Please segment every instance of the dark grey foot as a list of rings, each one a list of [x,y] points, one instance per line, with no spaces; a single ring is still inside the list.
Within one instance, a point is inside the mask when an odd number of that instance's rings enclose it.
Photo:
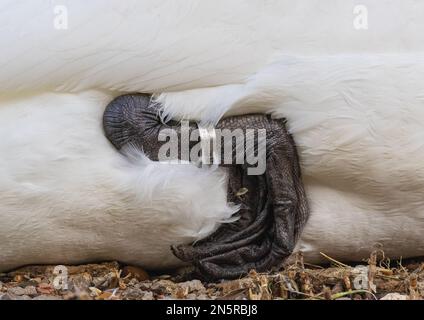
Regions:
[[[174,254],[183,261],[190,262],[196,266],[203,276],[214,279],[225,278],[235,278],[247,273],[252,269],[262,272],[281,265],[292,252],[301,231],[308,217],[308,207],[303,187],[295,145],[282,120],[274,120],[264,115],[246,115],[223,119],[217,124],[216,129],[242,129],[245,134],[248,130],[266,129],[265,173],[258,175],[249,175],[247,170],[253,166],[246,164],[224,164],[229,168],[228,201],[241,205],[237,215],[241,217],[237,222],[222,224],[218,230],[208,237],[192,245],[176,245],[172,247]],[[158,150],[163,143],[158,140],[159,131],[164,128],[173,128],[180,133],[178,123],[173,121],[164,124],[160,122],[156,106],[151,105],[147,95],[126,95],[116,99],[107,107],[104,117],[104,125],[106,136],[119,149],[130,143],[139,147],[153,160],[157,160]],[[197,125],[191,124],[190,130],[195,130]],[[258,151],[257,144],[254,149]]]

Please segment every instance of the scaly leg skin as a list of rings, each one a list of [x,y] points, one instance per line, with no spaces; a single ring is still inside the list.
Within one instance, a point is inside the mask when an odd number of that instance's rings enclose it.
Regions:
[[[286,129],[284,120],[273,119],[265,115],[256,114],[252,115],[235,116],[223,119],[217,124],[216,129],[242,129],[245,136],[248,129],[266,129],[266,172],[260,175],[248,175],[248,169],[252,167],[245,162],[237,165],[234,157],[232,164],[221,164],[229,168],[228,201],[240,205],[240,209],[237,213],[240,219],[232,223],[222,224],[216,232],[202,240],[190,245],[182,244],[173,246],[172,251],[179,259],[192,263],[204,277],[210,279],[237,278],[255,268],[259,272],[267,271],[274,267],[278,268],[291,253],[307,220],[309,212],[302,182],[298,157],[293,139]],[[161,129],[172,128],[180,135],[180,127],[176,121],[161,123],[156,104],[151,104],[148,96],[139,94],[120,96],[110,103],[105,112],[104,125],[106,135],[118,150],[130,143],[142,149],[150,159],[156,160],[160,148],[164,142],[159,141],[158,136]],[[258,140],[255,140],[254,151],[259,151]],[[195,130],[197,126],[190,124],[190,130]],[[190,149],[198,142],[190,143]],[[245,190],[244,194],[240,194],[240,190]]]

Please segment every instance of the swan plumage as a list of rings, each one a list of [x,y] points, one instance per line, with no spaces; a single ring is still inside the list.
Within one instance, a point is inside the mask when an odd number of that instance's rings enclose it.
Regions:
[[[394,257],[424,254],[423,172],[420,163],[424,156],[424,89],[421,84],[424,74],[423,3],[414,0],[385,2],[361,1],[368,9],[369,29],[357,30],[352,26],[356,1],[220,1],[208,2],[186,1],[44,1],[2,1],[0,5],[0,38],[5,45],[0,52],[0,195],[0,270],[30,263],[73,263],[105,259],[116,259],[152,268],[175,266],[178,262],[169,251],[169,245],[181,241],[190,242],[210,233],[235,211],[225,202],[225,170],[201,170],[193,166],[154,164],[133,150],[130,162],[120,156],[106,140],[101,129],[101,114],[106,104],[119,94],[135,91],[153,93],[169,116],[213,122],[223,115],[258,111],[286,117],[299,147],[306,186],[312,209],[311,216],[298,247],[312,263],[320,260],[319,251],[324,251],[340,260],[365,258],[376,244],[381,244],[386,252]],[[69,29],[58,30],[53,27],[56,4],[67,7]]]

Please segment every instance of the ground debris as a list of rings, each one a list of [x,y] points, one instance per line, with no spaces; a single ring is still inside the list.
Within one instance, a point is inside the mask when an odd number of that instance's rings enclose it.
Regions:
[[[384,296],[379,300],[409,300],[409,297],[407,295],[403,295],[398,293],[388,293],[388,294]]]
[[[29,266],[7,273],[0,274],[0,300],[140,300],[177,299],[194,300],[223,299],[246,300],[301,299],[361,300],[368,299],[397,300],[421,300],[424,296],[424,259],[418,259],[407,261],[389,261],[379,249],[370,254],[370,258],[361,264],[346,265],[324,254],[330,265],[326,267],[310,265],[303,261],[303,256],[299,254],[295,261],[281,270],[268,273],[258,273],[253,270],[246,276],[239,279],[207,283],[195,278],[195,273],[190,274],[190,269],[185,268],[164,274],[153,274],[139,267],[122,265],[117,262],[109,262],[76,266]]]

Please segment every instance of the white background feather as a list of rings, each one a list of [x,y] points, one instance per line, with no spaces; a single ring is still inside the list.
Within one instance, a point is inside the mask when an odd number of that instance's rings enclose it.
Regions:
[[[139,156],[134,162],[125,161],[104,138],[101,128],[102,110],[113,97],[128,91],[157,93],[156,98],[163,103],[165,112],[173,116],[215,121],[222,115],[258,111],[286,117],[298,143],[312,212],[299,246],[310,261],[319,261],[319,251],[325,251],[337,259],[363,259],[376,242],[382,243],[388,255],[405,257],[424,253],[422,231],[424,227],[423,171],[421,163],[424,158],[424,95],[422,81],[424,77],[424,3],[418,0],[396,1],[307,0],[295,1],[176,1],[94,0],[86,1],[0,0],[0,224],[0,270],[28,263],[72,263],[103,259],[117,259],[150,267],[174,266],[178,263],[169,250],[169,244],[192,241],[209,233],[235,210],[226,204],[225,171],[203,171],[191,166],[165,167]],[[356,30],[353,26],[355,4],[368,7],[369,30]],[[64,5],[68,10],[68,30],[54,29],[56,5]]]

